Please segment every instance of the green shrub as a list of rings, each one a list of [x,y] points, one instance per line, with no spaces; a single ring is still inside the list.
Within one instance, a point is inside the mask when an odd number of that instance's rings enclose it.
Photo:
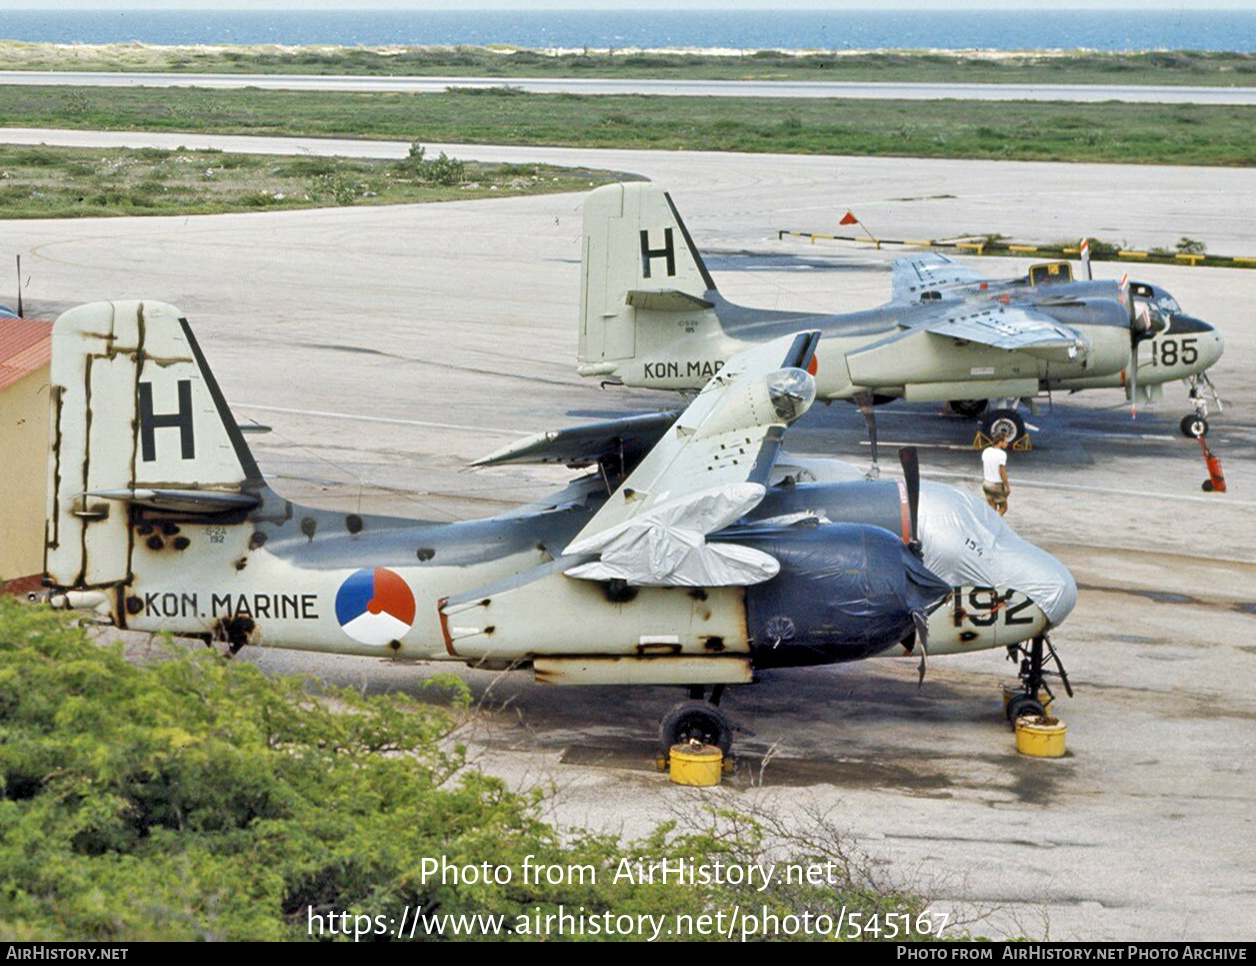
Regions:
[[[921,900],[873,885],[822,822],[791,846],[798,857],[835,861],[846,873],[841,886],[703,887],[612,882],[619,856],[763,862],[767,838],[788,841],[789,831],[733,813],[706,812],[709,823],[683,831],[665,824],[637,843],[585,831],[564,837],[538,817],[543,798],[509,792],[501,781],[468,768],[455,732],[468,708],[468,692],[457,678],[433,678],[436,702],[401,696],[368,696],[291,677],[268,677],[251,664],[165,641],[129,660],[120,645],[98,644],[62,614],[0,597],[0,937],[9,940],[271,940],[308,938],[309,914],[400,915],[401,909],[514,916],[582,907],[588,912],[672,914],[766,906],[781,913],[809,909],[919,913]],[[547,865],[594,865],[597,883],[480,885],[423,883],[421,860],[443,856],[457,864],[489,861],[519,869],[528,855]]]

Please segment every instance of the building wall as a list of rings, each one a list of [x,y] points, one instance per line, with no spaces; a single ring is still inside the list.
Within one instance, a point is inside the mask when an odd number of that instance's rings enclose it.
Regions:
[[[49,415],[48,404],[49,368],[44,366],[0,390],[0,584],[42,573]]]

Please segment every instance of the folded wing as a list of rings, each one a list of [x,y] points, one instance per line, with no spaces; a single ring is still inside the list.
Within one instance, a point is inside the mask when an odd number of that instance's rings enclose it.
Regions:
[[[896,259],[892,264],[892,299],[897,300],[917,300],[922,292],[943,289],[960,284],[975,284],[987,280],[987,276],[976,270],[962,265],[943,255],[935,253],[926,253]]]
[[[960,305],[953,312],[922,325],[925,330],[938,336],[957,339],[1011,351],[1020,351],[1050,361],[1066,361],[1084,357],[1090,345],[1080,332],[1040,312],[1019,306],[999,304],[978,306]]]
[[[775,340],[734,356],[706,386],[564,551],[565,555],[596,555],[566,572],[571,577],[598,580],[617,579],[640,586],[710,586],[754,584],[772,578],[780,567],[769,554],[733,543],[707,544],[706,537],[742,517],[762,500],[787,426],[804,413],[814,399],[815,384],[807,372],[819,334],[808,332]]]

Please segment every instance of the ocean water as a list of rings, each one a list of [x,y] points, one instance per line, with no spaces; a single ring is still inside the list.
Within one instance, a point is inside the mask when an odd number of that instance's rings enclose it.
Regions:
[[[250,44],[260,43],[362,45],[423,44],[506,44],[539,48],[674,47],[807,49],[926,48],[959,49],[1093,48],[1102,50],[1175,49],[1256,51],[1256,11],[1190,10],[1185,2],[1180,12],[1047,10],[1033,11],[657,11],[202,11],[0,10],[0,38],[63,43]]]

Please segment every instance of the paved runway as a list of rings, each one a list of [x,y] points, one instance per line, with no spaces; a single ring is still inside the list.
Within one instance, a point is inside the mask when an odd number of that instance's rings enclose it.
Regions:
[[[1078,691],[1059,711],[1069,725],[1069,757],[1052,762],[1019,757],[999,712],[998,690],[1014,670],[995,652],[934,661],[921,691],[914,664],[889,661],[770,675],[758,687],[732,690],[724,705],[757,736],[742,741],[743,770],[729,789],[701,800],[766,808],[800,825],[811,808],[828,810],[855,843],[938,904],[976,914],[981,933],[1119,939],[1246,938],[1256,917],[1252,736],[1256,707],[1249,681],[1256,670],[1256,418],[1256,273],[1168,266],[1145,272],[1224,333],[1228,350],[1213,374],[1228,403],[1209,438],[1229,477],[1231,493],[1204,498],[1199,448],[1175,429],[1187,406],[1180,386],[1133,422],[1117,392],[1070,396],[1036,417],[1035,451],[1012,456],[1012,525],[1065,560],[1084,588],[1078,609],[1055,636]],[[275,431],[249,439],[278,490],[302,501],[447,519],[506,510],[569,477],[561,468],[465,470],[466,462],[524,433],[672,403],[671,397],[601,389],[574,374],[581,196],[558,195],[476,202],[179,218],[0,222],[0,258],[21,251],[32,308],[110,297],[160,297],[184,308],[231,406]],[[890,253],[776,240],[780,221],[824,231],[848,205],[875,225],[941,235],[968,225],[1050,239],[1102,224],[1133,239],[1206,238],[1217,248],[1254,243],[1252,171],[475,148],[469,151],[594,163],[665,178],[726,297],[754,305],[860,309],[888,297]],[[466,674],[485,707],[465,733],[480,766],[520,787],[553,781],[552,816],[636,835],[695,802],[647,769],[648,741],[662,712],[678,695],[658,689],[544,689],[523,675]],[[883,438],[920,444],[925,476],[974,487],[978,469],[970,423],[941,417],[936,406],[891,404],[880,412]],[[246,649],[241,656],[274,671],[304,671],[373,690],[417,689],[431,668]],[[861,421],[851,406],[816,407],[790,434],[791,449],[866,461]],[[996,275],[1024,271],[1026,260],[976,261]]]
[[[823,98],[938,100],[1109,102],[1230,105],[1256,105],[1256,87],[1133,85],[1018,84],[790,81],[689,80],[516,77],[298,75],[141,72],[0,71],[0,84],[118,87],[196,87],[216,89],[254,88],[280,90],[371,92],[437,93],[451,87],[477,88],[509,86],[535,93],[562,93],[582,95],[624,95],[740,97]]]

